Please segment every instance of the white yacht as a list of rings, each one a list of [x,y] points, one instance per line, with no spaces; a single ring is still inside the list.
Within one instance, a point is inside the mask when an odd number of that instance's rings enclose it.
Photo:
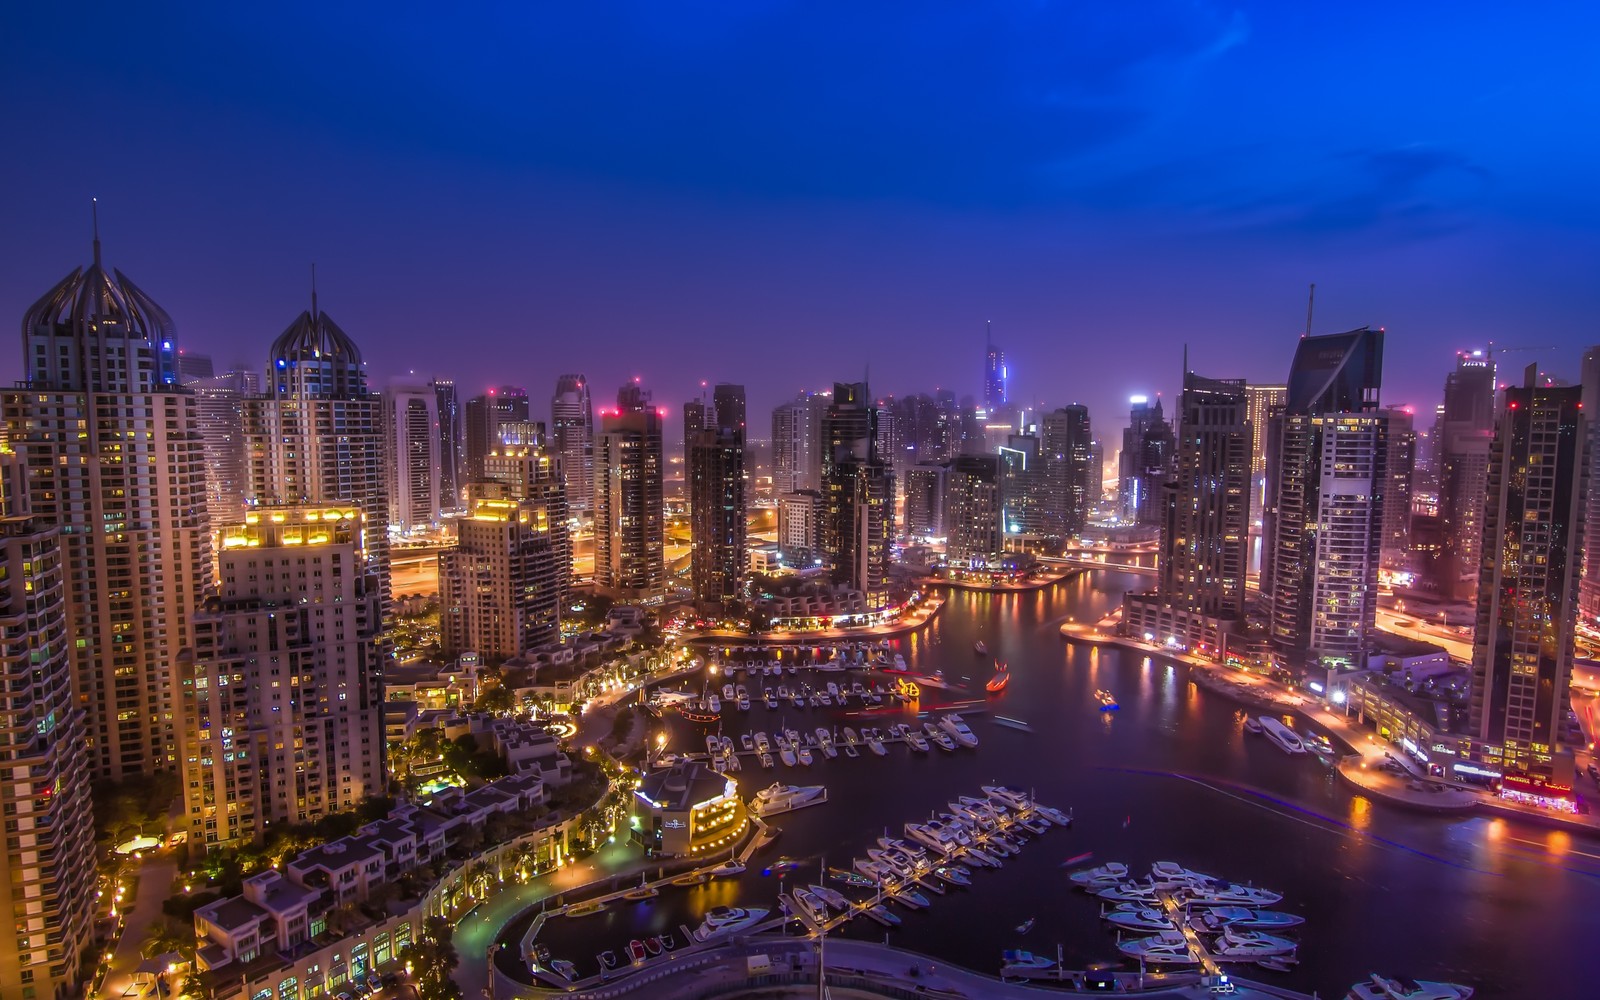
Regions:
[[[1213,957],[1220,959],[1252,961],[1256,959],[1290,954],[1297,948],[1296,943],[1283,937],[1252,930],[1241,930],[1229,925],[1210,950]]]
[[[1153,864],[1151,875],[1153,881],[1159,888],[1193,887],[1202,888],[1218,882],[1215,877],[1184,868],[1175,862],[1159,861]]]
[[[706,710],[713,714],[719,714],[721,710],[721,699],[714,693],[709,695],[706,701]]]
[[[753,737],[750,733],[743,733],[740,738],[742,749],[745,751],[754,751],[755,747]]]
[[[975,747],[979,744],[976,736],[958,714],[948,714],[939,720],[939,726],[959,744],[966,747]]]
[[[799,745],[795,751],[795,755],[801,765],[809,766],[813,763],[814,758],[810,748],[804,745]]]
[[[1278,902],[1283,898],[1282,894],[1259,888],[1234,884],[1189,890],[1189,902],[1196,906],[1240,906],[1257,907],[1270,905]]]
[[[1100,889],[1095,894],[1101,898],[1116,901],[1130,901],[1152,903],[1156,901],[1156,889],[1147,883],[1137,882],[1135,883],[1123,883]]]
[[[773,710],[777,709],[778,705],[776,698],[773,691],[769,689],[763,688],[762,696],[765,705],[768,710]]]
[[[729,877],[741,874],[746,871],[746,866],[735,860],[729,860],[714,867],[710,871],[711,877]]]
[[[779,757],[784,764],[791,767],[795,766],[797,762],[796,754],[793,748],[785,740],[779,742]]]
[[[1070,825],[1072,821],[1070,814],[1061,812],[1051,807],[1035,804],[1034,809],[1036,814],[1053,824],[1064,827]]]
[[[751,707],[751,702],[748,695],[742,695],[737,700],[737,704],[740,711],[749,711]]]
[[[1179,930],[1170,918],[1160,910],[1137,904],[1124,904],[1134,908],[1128,909],[1118,908],[1104,915],[1104,919],[1119,929],[1162,932]]]
[[[1108,887],[1125,881],[1129,875],[1129,870],[1126,864],[1115,862],[1110,862],[1091,868],[1070,873],[1069,879],[1077,885],[1086,889],[1095,889]]]
[[[1162,932],[1153,936],[1120,943],[1117,948],[1126,956],[1152,964],[1196,964],[1199,960],[1191,950],[1183,934],[1175,930]]]
[[[850,727],[844,727],[843,732],[842,730],[845,743],[850,746],[857,746],[861,741],[858,735],[854,729]]]
[[[887,750],[879,736],[875,733],[866,737],[865,741],[869,750],[874,754],[879,756],[883,756],[887,755]]]
[[[1296,733],[1277,720],[1268,716],[1261,716],[1259,720],[1265,735],[1276,745],[1287,753],[1294,755],[1303,754],[1307,752],[1303,741]]]
[[[769,753],[771,748],[768,736],[765,732],[757,732],[754,738],[755,749],[760,753],[765,754]]]
[[[709,911],[700,926],[693,932],[696,940],[703,942],[750,928],[767,917],[769,910],[761,908],[742,908],[718,906]]]
[[[1023,950],[1008,949],[1003,951],[1001,973],[1002,977],[1015,972],[1022,971],[1054,968],[1057,963],[1052,959]]]
[[[912,749],[914,751],[921,753],[929,752],[931,748],[927,739],[920,733],[914,730],[906,729],[904,733],[905,740]]]
[[[804,888],[797,888],[792,892],[792,897],[796,905],[813,924],[822,924],[828,920],[827,906],[811,892]]]
[[[1205,910],[1197,918],[1207,929],[1219,931],[1228,926],[1257,930],[1286,929],[1305,923],[1305,918],[1296,914],[1278,911],[1262,910],[1238,906],[1221,906]]]
[[[813,884],[806,887],[812,896],[822,901],[828,906],[841,911],[847,910],[851,904],[850,899],[831,887]]]
[[[1353,985],[1347,995],[1347,1000],[1468,1000],[1474,993],[1473,988],[1452,983],[1389,978],[1373,973],[1369,980]]]
[[[957,748],[956,744],[949,734],[929,723],[925,727],[926,738],[947,752],[954,752]]]
[[[1013,809],[1022,810],[1029,808],[1031,803],[1028,795],[1022,790],[1005,786],[997,786],[985,785],[980,789],[987,797],[996,800]]]
[[[825,803],[829,799],[826,786],[807,786],[789,785],[775,782],[757,793],[751,803],[751,809],[756,815],[764,818],[812,805]]]
[[[735,686],[731,683],[725,683],[722,687],[722,698],[729,701],[736,701]]]

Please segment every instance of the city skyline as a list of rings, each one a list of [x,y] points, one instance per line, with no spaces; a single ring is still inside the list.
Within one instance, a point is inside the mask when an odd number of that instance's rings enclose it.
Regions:
[[[1319,333],[1370,324],[1390,330],[1392,371],[1383,402],[1432,406],[1440,367],[1460,348],[1562,346],[1530,357],[1572,382],[1599,303],[1582,262],[1594,258],[1594,197],[1580,181],[1590,150],[1550,147],[1540,101],[1558,94],[1574,114],[1598,95],[1562,51],[1586,30],[1484,17],[1414,25],[1411,13],[1384,11],[1385,33],[1325,22],[1321,13],[1195,6],[1163,9],[1137,31],[1124,14],[1021,13],[964,20],[855,13],[858,35],[825,39],[808,23],[798,35],[840,65],[838,89],[821,86],[784,9],[661,21],[640,10],[614,38],[580,12],[525,14],[506,32],[544,55],[514,62],[466,26],[426,35],[403,14],[372,27],[395,60],[348,51],[341,17],[263,26],[212,10],[185,27],[108,12],[70,29],[85,58],[73,82],[40,67],[48,47],[27,42],[68,30],[54,10],[28,11],[6,52],[7,129],[41,147],[68,147],[85,130],[144,154],[110,159],[20,157],[1,169],[0,183],[30,193],[0,209],[10,240],[0,270],[0,301],[17,312],[88,245],[88,198],[99,196],[109,252],[171,311],[186,349],[261,366],[258,348],[305,298],[309,265],[319,263],[326,303],[368,348],[374,385],[409,372],[455,378],[468,398],[506,379],[542,387],[560,372],[583,372],[598,386],[642,375],[672,415],[703,378],[747,383],[753,413],[871,364],[884,395],[943,386],[978,398],[985,322],[1005,347],[1014,400],[1112,411],[1133,394],[1177,393],[1175,365],[1096,378],[1075,373],[1110,366],[1124,337],[1138,337],[1172,359],[1188,341],[1195,364],[1220,376],[1266,382],[1289,362],[1281,338],[1302,328],[1307,284],[1317,282]],[[678,46],[716,73],[749,74],[749,94],[727,106],[728,137],[706,155],[705,125],[686,123],[674,104],[710,100]],[[865,39],[900,32],[929,45],[969,34],[983,58],[942,78],[914,45],[877,67],[859,59]],[[1507,85],[1454,56],[1492,41],[1503,59],[1538,61],[1539,74]],[[602,40],[638,57],[638,68],[598,82],[583,67]],[[299,84],[275,60],[289,43],[330,72],[318,89]],[[1371,83],[1344,73],[1353,57],[1412,67]],[[155,54],[133,75],[109,55],[132,40]],[[687,339],[732,362],[654,350],[651,341]],[[461,300],[511,319],[485,327],[461,319]],[[433,351],[441,332],[465,347],[444,371]],[[592,121],[610,115],[637,138],[612,139]],[[21,377],[20,358],[0,352],[0,379]],[[839,95],[876,89],[882,103],[856,107]],[[504,355],[505,341],[529,343],[527,358]],[[319,145],[302,165],[281,150]],[[811,347],[789,358],[780,346],[803,338]],[[660,97],[634,98],[645,81]]]

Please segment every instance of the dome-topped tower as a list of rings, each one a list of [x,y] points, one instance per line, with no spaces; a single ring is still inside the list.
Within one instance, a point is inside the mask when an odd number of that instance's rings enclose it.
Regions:
[[[107,273],[102,263],[100,241],[96,232],[91,266],[76,268],[26,311],[23,322],[24,364],[33,389],[143,393],[177,387],[174,323],[168,313],[118,269]]]
[[[342,399],[365,398],[369,396],[361,353],[354,341],[324,312],[318,309],[314,290],[311,309],[300,313],[285,331],[275,339],[270,348],[268,379],[273,395],[307,398]]]

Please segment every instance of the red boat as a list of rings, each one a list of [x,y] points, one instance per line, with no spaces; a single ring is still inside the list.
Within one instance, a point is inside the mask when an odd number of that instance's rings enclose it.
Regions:
[[[992,694],[1004,691],[1009,681],[1009,671],[1005,664],[997,661],[997,672],[986,684],[986,690]]]
[[[647,952],[644,944],[641,940],[635,939],[629,942],[628,949],[631,959],[634,964],[642,963],[646,960]]]

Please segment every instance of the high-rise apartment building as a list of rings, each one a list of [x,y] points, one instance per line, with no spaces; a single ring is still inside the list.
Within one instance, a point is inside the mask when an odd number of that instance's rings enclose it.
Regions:
[[[804,490],[780,495],[777,500],[778,543],[781,557],[792,567],[808,567],[821,560],[823,552],[822,543],[826,506],[821,493],[815,490]]]
[[[594,503],[594,445],[593,414],[589,389],[585,376],[578,374],[566,374],[558,377],[551,405],[552,419],[551,424],[554,446],[561,456],[561,464],[567,483],[567,500],[570,511],[575,514],[591,514]]]
[[[683,482],[681,496],[687,507],[692,521],[693,506],[692,487],[692,474],[689,466],[692,443],[697,437],[712,421],[712,408],[709,402],[703,398],[687,400],[683,406],[683,432],[680,470]]]
[[[1474,597],[1481,563],[1482,521],[1494,424],[1495,366],[1483,351],[1458,352],[1456,368],[1446,377],[1442,415],[1436,426],[1436,462],[1440,543],[1434,558],[1421,567],[1425,586],[1447,600],[1468,601]]]
[[[1160,641],[1175,640],[1217,660],[1225,657],[1227,641],[1244,630],[1254,430],[1249,422],[1250,399],[1243,380],[1216,380],[1186,372],[1179,404],[1175,478],[1163,486],[1159,585],[1154,593],[1130,594],[1124,600],[1123,632]]]
[[[1152,404],[1146,395],[1130,398],[1130,423],[1124,432],[1119,464],[1122,517],[1127,522],[1159,526],[1161,519],[1161,487],[1172,477],[1175,443],[1171,427],[1164,418],[1160,397]]]
[[[530,420],[529,399],[525,389],[513,386],[499,386],[471,399],[466,403],[465,418],[465,434],[466,474],[469,482],[483,478],[483,457],[503,444],[503,425],[514,422],[525,423]]]
[[[823,446],[821,440],[821,418],[828,402],[828,395],[802,391],[793,399],[780,404],[772,413],[773,485],[776,494],[820,489]]]
[[[314,293],[311,311],[303,311],[270,346],[265,393],[244,401],[243,412],[249,459],[250,502],[254,506],[283,506],[304,504],[355,505],[362,511],[364,540],[358,552],[378,579],[378,592],[387,604],[389,571],[388,505],[383,422],[380,399],[368,388],[365,366],[358,345],[318,306]]]
[[[662,414],[650,402],[650,394],[631,382],[619,389],[617,410],[602,412],[594,449],[594,513],[595,581],[598,588],[607,594],[629,598],[659,594],[667,581],[664,559],[663,446]]]
[[[1038,436],[1034,434],[1010,434],[998,451],[1000,462],[1002,521],[1004,532],[1019,539],[1026,538],[1039,545],[1048,532],[1051,522],[1049,515],[1051,498],[1048,493],[1050,485]]]
[[[210,356],[179,350],[176,360],[176,371],[179,384],[186,386],[198,381],[215,377],[214,361]]]
[[[186,386],[195,394],[198,431],[202,438],[206,472],[206,497],[208,517],[211,526],[213,554],[217,552],[217,533],[223,525],[242,521],[248,494],[248,472],[247,449],[243,428],[243,400],[260,394],[260,373],[252,371],[235,370],[224,374],[195,380]]]
[[[529,443],[503,447],[485,457],[485,479],[470,486],[471,499],[509,499],[529,502],[540,508],[549,524],[548,533],[555,553],[557,590],[560,608],[567,606],[571,590],[573,544],[566,490],[571,481],[564,473],[561,464],[562,457],[552,437],[544,433],[542,425],[535,425],[538,429]]]
[[[978,568],[990,565],[1003,550],[1005,534],[1001,458],[991,455],[962,455],[951,461],[946,475],[944,517],[947,541],[947,559],[952,566]]]
[[[123,273],[104,269],[97,237],[90,267],[75,269],[27,311],[23,320],[26,384],[0,395],[7,439],[28,469],[31,512],[39,522],[60,529],[75,699],[88,713],[84,738],[96,777],[120,779],[126,775],[178,769],[182,706],[177,701],[172,654],[191,643],[191,616],[213,581],[206,494],[204,445],[199,432],[196,397],[177,385],[173,323],[168,314]]]
[[[1386,482],[1383,503],[1383,524],[1380,557],[1383,566],[1397,570],[1404,570],[1410,565],[1411,512],[1418,440],[1414,425],[1413,411],[1408,407],[1387,407],[1380,412],[1388,420],[1385,471]]]
[[[888,606],[890,550],[894,531],[894,478],[891,469],[877,456],[877,408],[871,400],[866,383],[835,383],[832,399],[822,419],[824,497],[827,505],[823,543],[828,558],[848,583],[864,593],[870,611]]]
[[[1267,439],[1270,418],[1285,405],[1287,398],[1287,385],[1247,384],[1246,389],[1249,406],[1249,420],[1253,430],[1252,453],[1254,457],[1252,471],[1254,496],[1253,503],[1259,505],[1264,504],[1265,498],[1267,459]]]
[[[905,500],[904,513],[907,535],[914,539],[931,539],[945,537],[944,509],[948,463],[928,463],[918,464],[907,470],[903,476]]]
[[[714,388],[712,407],[703,413],[702,426],[686,439],[686,473],[691,513],[691,581],[696,603],[705,611],[723,610],[737,598],[746,567],[745,422],[745,397],[743,385],[720,383]]]
[[[382,395],[382,410],[387,460],[385,464],[389,502],[389,523],[404,532],[437,524],[444,506],[441,494],[441,466],[438,449],[439,441],[436,387],[428,385],[393,384]]]
[[[464,485],[463,422],[464,416],[453,380],[435,378],[429,384],[434,389],[438,432],[437,450],[440,480],[439,489],[441,511],[454,512],[462,509]]]
[[[1365,328],[1340,334],[1301,338],[1291,367],[1285,409],[1271,420],[1269,505],[1265,513],[1262,593],[1268,596],[1270,650],[1275,666],[1327,683],[1335,671],[1364,668],[1375,623],[1386,470],[1388,421],[1377,411],[1381,376],[1383,331]]]
[[[1590,628],[1600,628],[1600,346],[1588,348],[1583,356],[1580,381],[1589,429],[1589,448],[1590,460],[1585,523],[1592,528],[1584,533],[1584,555],[1579,596],[1581,622]]]
[[[1482,543],[1483,563],[1478,591],[1470,714],[1471,736],[1488,763],[1503,774],[1502,789],[1507,796],[1571,799],[1571,757],[1562,755],[1568,717],[1589,462],[1589,428],[1582,412],[1582,388],[1540,386],[1535,366],[1528,366],[1522,386],[1507,387],[1491,449]]]
[[[563,546],[556,532],[564,533],[563,510],[553,508],[548,500],[474,498],[470,514],[459,521],[459,545],[439,554],[442,648],[448,657],[476,651],[486,662],[495,663],[559,639],[564,583]]]
[[[1086,525],[1089,512],[1099,499],[1102,471],[1096,464],[1089,415],[1086,407],[1080,404],[1072,404],[1045,413],[1041,422],[1041,444],[1046,485],[1044,513],[1045,533],[1053,538],[1065,539],[1080,533]]]
[[[7,781],[0,785],[0,810],[7,824],[4,846],[0,846],[0,892],[13,901],[13,918],[0,933],[0,996],[64,1000],[82,995],[90,965],[97,876],[84,711],[73,696],[67,592],[59,527],[31,514],[26,470],[21,457],[0,442],[0,636],[0,677],[8,697],[0,703],[0,727],[6,734]]]
[[[182,695],[192,722],[185,739],[185,824],[192,848],[209,850],[255,842],[275,826],[311,822],[386,793],[382,691],[382,597],[362,547],[367,536],[368,511],[354,503],[338,506],[316,504],[251,507],[244,522],[222,529],[221,594],[208,599],[195,619],[195,643],[178,655]]]

